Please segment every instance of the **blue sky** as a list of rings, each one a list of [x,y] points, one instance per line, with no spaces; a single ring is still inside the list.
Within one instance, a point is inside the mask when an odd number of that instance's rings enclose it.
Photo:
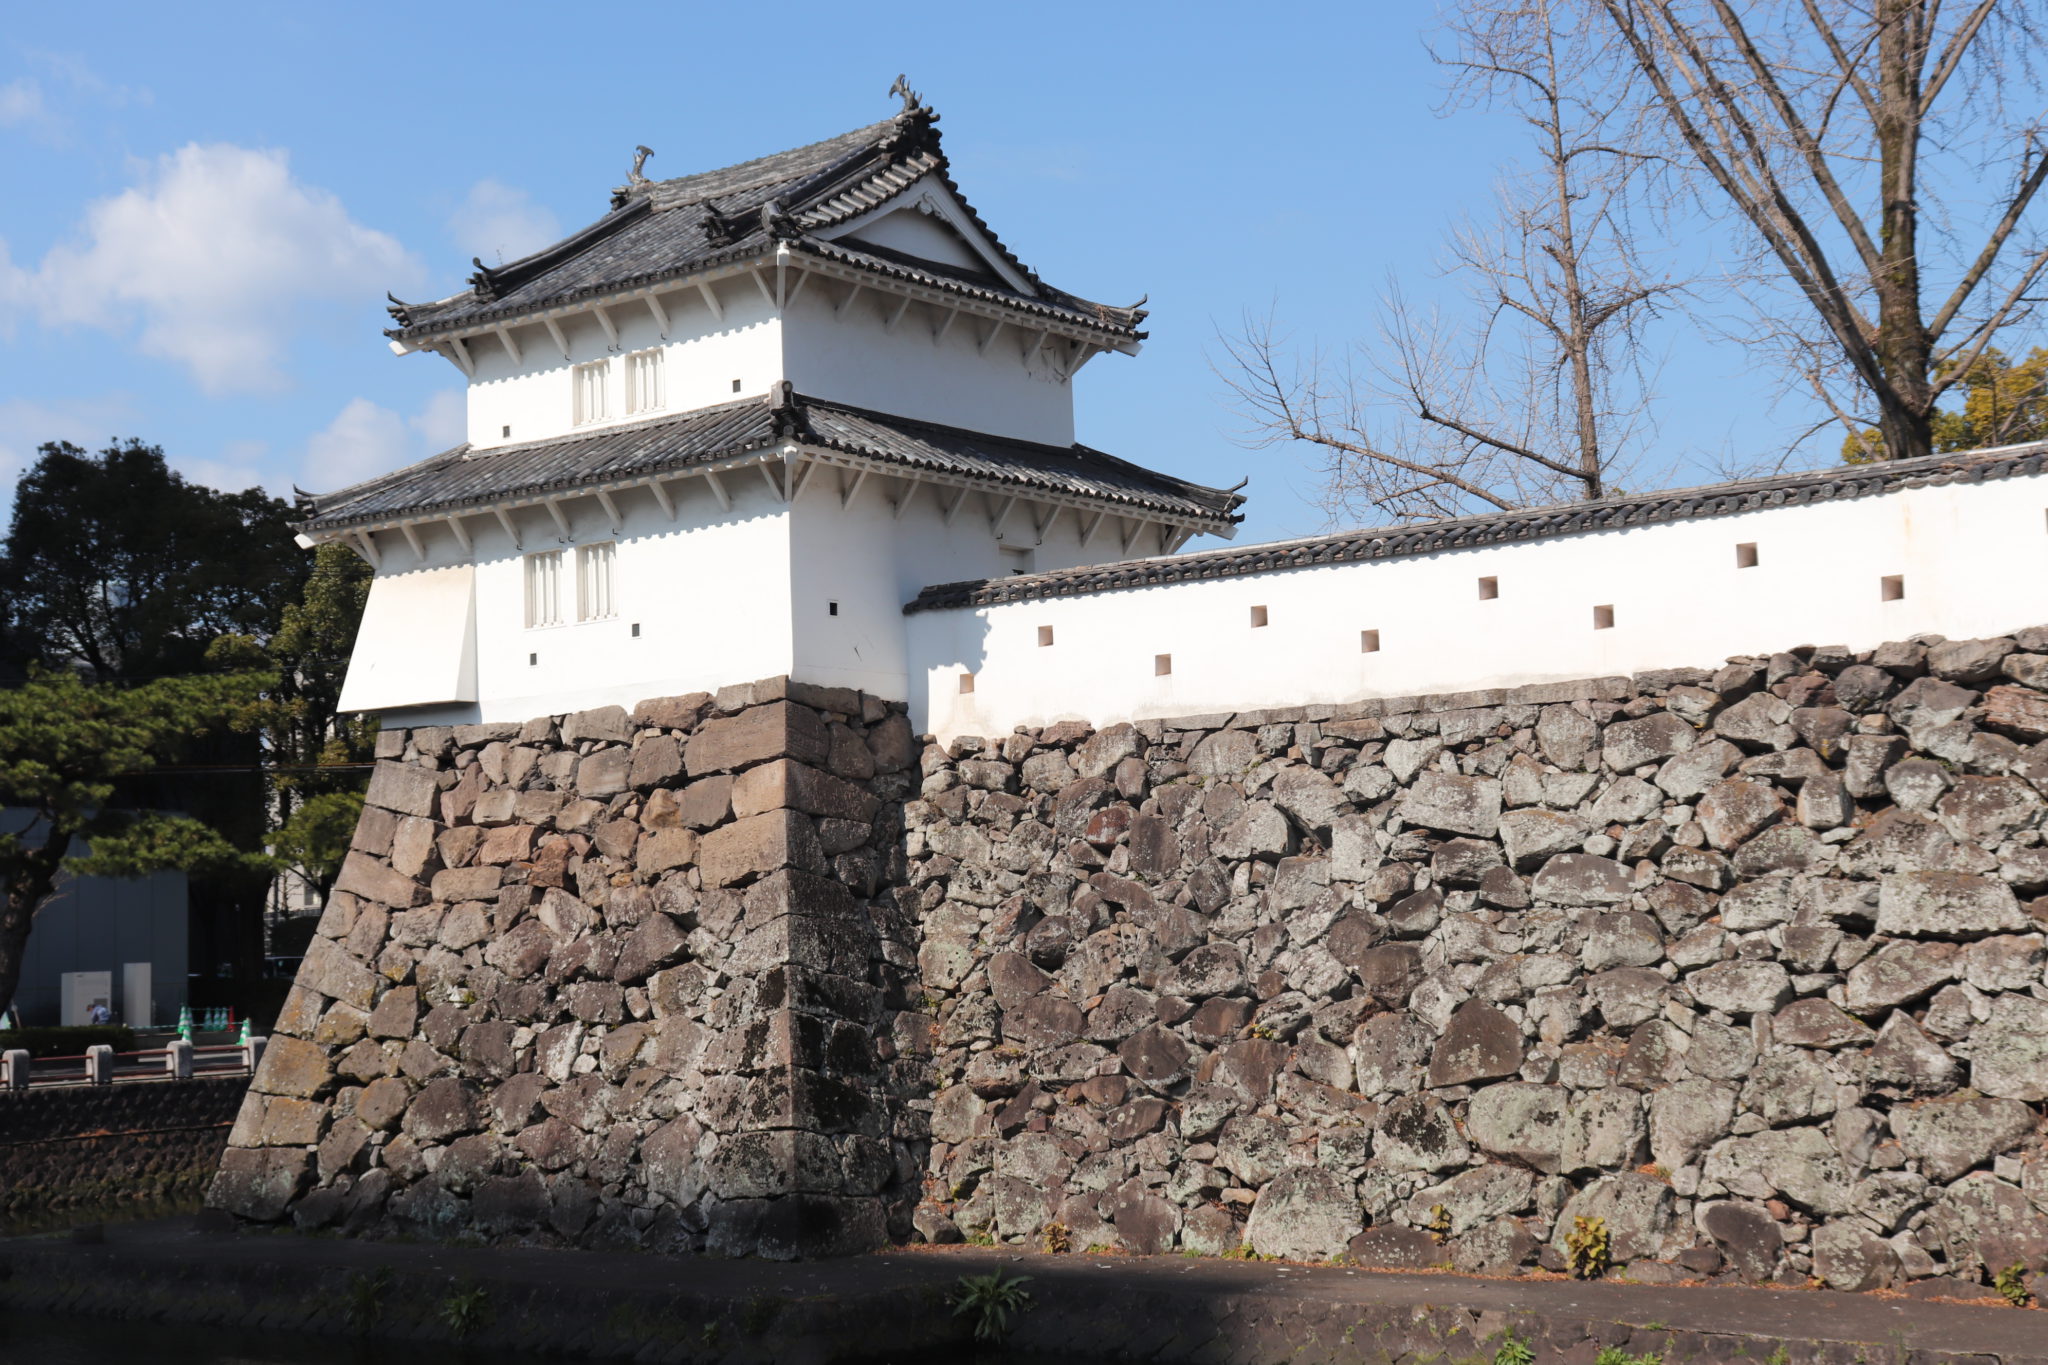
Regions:
[[[1251,479],[1246,540],[1321,530],[1311,460],[1294,449],[1249,450],[1212,364],[1219,330],[1269,308],[1298,339],[1340,343],[1371,333],[1375,301],[1389,278],[1428,298],[1446,225],[1487,205],[1493,176],[1521,150],[1511,121],[1479,112],[1438,118],[1439,76],[1422,47],[1434,8],[1421,0],[1358,3],[981,5],[870,13],[794,0],[771,9],[726,5],[13,6],[0,46],[0,501],[39,442],[137,436],[163,445],[178,468],[220,486],[333,487],[460,440],[459,375],[442,360],[387,351],[383,292],[433,298],[459,287],[472,255],[513,257],[601,215],[640,141],[657,149],[649,174],[674,177],[828,136],[890,114],[889,84],[900,69],[939,111],[957,179],[1007,243],[1054,284],[1114,303],[1150,292],[1153,338],[1140,357],[1098,360],[1079,382],[1081,440],[1205,483]],[[1678,327],[1670,334],[1660,452],[1684,483],[1710,479],[1712,456],[1761,449],[1804,414],[1769,408],[1771,390],[1734,349],[1700,344]]]

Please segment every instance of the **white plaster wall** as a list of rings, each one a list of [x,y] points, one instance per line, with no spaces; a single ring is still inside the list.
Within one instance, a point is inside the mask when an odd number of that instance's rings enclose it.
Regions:
[[[625,522],[617,538],[594,498],[575,498],[563,503],[574,537],[563,542],[545,512],[532,506],[514,513],[524,546],[517,550],[489,516],[465,519],[476,549],[474,704],[448,707],[445,694],[380,695],[377,707],[402,709],[387,724],[509,721],[694,691],[791,672],[789,512],[750,468],[726,475],[735,505],[725,512],[701,478],[668,484],[678,512],[672,523],[648,491],[637,489],[614,495]],[[414,618],[398,619],[380,610],[379,591],[416,567],[402,540],[380,536],[386,562],[372,593],[354,660],[371,661],[416,650],[442,626]],[[575,622],[575,546],[616,539],[615,618]],[[563,549],[564,625],[531,629],[524,626],[524,552]],[[457,562],[463,555],[445,525],[421,527],[428,564]]]
[[[478,372],[467,388],[469,442],[479,448],[583,434],[660,415],[625,412],[624,354],[658,346],[664,349],[665,413],[675,414],[768,393],[784,375],[779,317],[751,279],[734,277],[712,285],[725,314],[717,319],[695,287],[660,295],[672,325],[666,342],[647,303],[636,299],[607,307],[621,338],[615,350],[595,317],[587,313],[558,320],[570,349],[566,362],[543,325],[524,325],[513,330],[522,355],[517,363],[496,336],[472,338],[467,342]],[[575,364],[610,359],[608,420],[583,426],[575,425],[571,369]]]
[[[892,210],[859,226],[856,231],[847,234],[846,240],[858,243],[871,243],[923,259],[965,269],[989,272],[992,264],[980,256],[949,228],[918,208],[911,207]]]
[[[850,506],[841,501],[856,476],[852,471],[815,467],[794,505],[791,546],[792,617],[795,623],[795,676],[804,681],[857,688],[894,700],[908,699],[911,685],[904,605],[928,584],[1000,576],[1022,569],[1040,572],[1120,559],[1119,543],[1109,522],[1086,547],[1082,543],[1082,522],[1070,508],[1061,511],[1038,532],[1020,503],[997,534],[990,529],[1002,499],[971,491],[948,526],[943,504],[956,491],[871,474]],[[910,500],[899,519],[894,504],[907,495]]]
[[[1081,718],[1099,726],[1130,719],[1314,704],[1623,674],[1650,668],[1717,665],[1727,656],[1817,643],[1863,648],[1929,631],[1966,639],[2048,622],[2048,477],[1908,490],[1877,497],[1404,558],[906,617],[914,675],[913,722],[942,736],[1007,734],[1014,726]],[[1880,579],[1903,575],[1904,599],[1881,601]],[[1737,569],[1735,545],[1757,543],[1759,566]],[[1615,628],[1593,629],[1594,606],[1614,607]],[[1479,600],[1479,577],[1498,578],[1498,599]],[[1380,652],[1360,652],[1364,629],[1380,631]],[[1266,628],[1248,624],[1255,604],[1269,609]],[[1172,655],[1171,675],[1154,675],[1158,654]],[[1038,627],[1053,627],[1054,645],[1039,647]],[[976,674],[973,693],[958,690],[962,671]]]
[[[394,564],[373,579],[338,705],[345,711],[378,710],[394,706],[475,702],[477,696],[476,571],[468,562],[437,562]]]
[[[784,372],[800,393],[929,421],[1059,446],[1071,445],[1075,439],[1071,386],[1054,371],[1050,356],[1042,352],[1027,365],[1022,358],[1030,335],[1007,326],[983,354],[978,344],[993,323],[966,315],[959,316],[938,345],[932,339],[943,318],[925,304],[913,303],[892,331],[885,326],[901,299],[865,288],[844,315],[834,315],[846,287],[814,277],[783,315]]]

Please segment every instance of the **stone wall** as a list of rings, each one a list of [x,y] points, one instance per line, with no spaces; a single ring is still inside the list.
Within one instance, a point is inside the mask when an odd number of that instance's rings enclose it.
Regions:
[[[797,1256],[925,1237],[1504,1270],[1560,1267],[1578,1219],[1606,1230],[1612,1264],[1641,1279],[1707,1274],[1864,1288],[2047,1264],[2048,930],[2048,628],[1996,640],[1799,649],[1722,666],[1488,693],[917,743],[897,707],[783,681],[515,725],[386,732],[356,844],[239,1120],[211,1200],[244,1216],[321,1227]]]
[[[904,918],[917,926],[937,1078],[920,1234],[1142,1251],[1231,1252],[1475,1270],[1561,1269],[1576,1219],[1600,1219],[1615,1266],[1642,1280],[1710,1274],[1866,1287],[2048,1264],[2048,989],[2043,977],[2048,857],[2041,830],[2048,769],[2048,628],[1990,641],[1917,640],[1864,653],[1813,647],[1701,669],[1483,694],[1121,725],[1099,732],[1074,724],[925,748],[922,789],[906,808]]]
[[[906,1232],[922,1155],[896,1097],[924,1093],[924,1076],[897,1060],[905,997],[915,998],[915,947],[880,887],[902,880],[900,809],[914,788],[917,747],[902,713],[855,693],[777,681],[527,723],[385,731],[355,842],[241,1113],[209,1202],[246,1217],[324,1227],[790,1256],[860,1250]]]
[[[110,1202],[194,1197],[214,1172],[249,1081],[237,1076],[174,1081],[133,1081],[107,1086],[46,1086],[19,1092],[0,1091],[0,1214],[20,1216],[47,1210]]]

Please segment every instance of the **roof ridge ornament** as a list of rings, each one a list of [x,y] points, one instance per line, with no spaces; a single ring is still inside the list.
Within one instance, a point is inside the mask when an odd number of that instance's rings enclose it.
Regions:
[[[700,222],[701,229],[708,243],[718,246],[728,245],[746,231],[744,219],[740,217],[728,217],[717,206],[715,200],[708,199],[703,203],[704,215]]]
[[[922,94],[908,87],[906,74],[900,73],[889,89],[888,94],[901,98],[903,105],[900,116],[911,116],[921,112],[929,114],[929,109],[924,107]]]
[[[496,301],[499,297],[498,282],[490,268],[484,266],[479,257],[472,257],[472,264],[477,268],[467,281],[471,286],[477,298],[482,301]]]
[[[402,329],[411,325],[410,306],[387,290],[387,299],[389,303],[386,311]]]
[[[626,184],[614,187],[611,193],[611,206],[614,211],[623,207],[636,194],[643,193],[653,182],[644,175],[644,166],[648,158],[656,154],[653,149],[643,144],[636,146],[634,160],[629,170]]]

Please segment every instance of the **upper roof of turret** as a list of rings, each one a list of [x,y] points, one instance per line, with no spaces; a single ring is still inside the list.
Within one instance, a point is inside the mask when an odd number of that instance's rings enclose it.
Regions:
[[[1139,340],[1144,309],[1097,304],[1049,286],[1005,247],[960,193],[941,146],[937,114],[898,81],[905,108],[889,119],[810,145],[677,179],[650,180],[639,173],[650,152],[641,147],[628,183],[614,190],[611,213],[556,244],[500,267],[478,266],[467,291],[431,303],[398,303],[390,310],[399,324],[388,335],[411,343],[513,319],[521,315],[772,255],[782,246],[878,275],[959,293],[1106,333],[1106,339]],[[984,260],[985,270],[926,259],[836,231],[928,177],[941,184],[968,221],[971,252]]]

